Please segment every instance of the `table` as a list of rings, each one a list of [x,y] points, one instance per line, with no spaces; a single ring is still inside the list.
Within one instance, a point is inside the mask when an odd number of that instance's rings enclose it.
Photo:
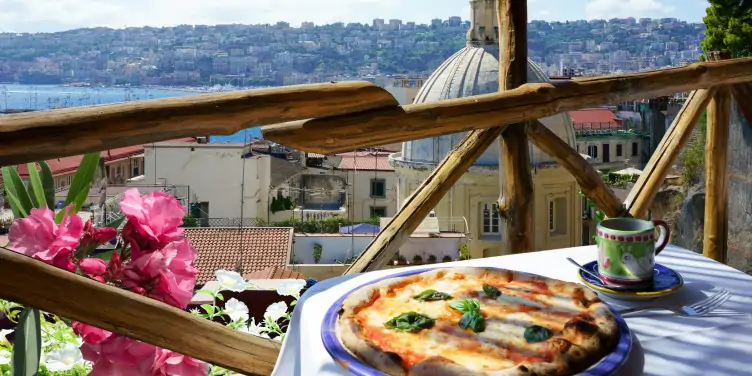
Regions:
[[[674,295],[647,302],[628,302],[602,298],[617,309],[641,305],[688,305],[704,298],[715,290],[726,287],[733,295],[721,308],[745,312],[751,315],[725,317],[685,318],[662,311],[652,311],[632,314],[625,318],[634,335],[634,344],[628,363],[616,374],[620,376],[643,375],[723,376],[752,374],[752,277],[732,268],[676,246],[668,246],[656,258],[656,262],[670,267],[682,274],[685,280],[685,286]],[[350,375],[334,362],[323,346],[320,335],[321,323],[326,310],[339,298],[357,286],[383,276],[410,269],[426,269],[430,266],[416,266],[333,278],[320,282],[307,291],[297,304],[275,368],[272,376]],[[595,246],[586,246],[531,253],[454,262],[439,264],[443,266],[493,266],[537,274],[566,281],[579,282],[576,274],[577,268],[565,260],[570,256],[581,264],[597,259]]]

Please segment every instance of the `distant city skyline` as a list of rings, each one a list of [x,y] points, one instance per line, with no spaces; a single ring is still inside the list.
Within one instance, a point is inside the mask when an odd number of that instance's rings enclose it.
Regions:
[[[15,0],[0,0],[0,32],[52,32],[87,27],[109,27],[114,28],[152,26],[175,26],[181,24],[254,24],[288,22],[294,27],[307,20],[318,25],[339,22],[371,23],[374,18],[393,19],[426,23],[435,18],[446,19],[452,16],[459,16],[467,20],[469,13],[468,0],[211,0]],[[708,4],[706,0],[528,0],[530,20],[562,21],[569,20],[623,18],[627,17],[676,18],[690,22],[701,22]]]

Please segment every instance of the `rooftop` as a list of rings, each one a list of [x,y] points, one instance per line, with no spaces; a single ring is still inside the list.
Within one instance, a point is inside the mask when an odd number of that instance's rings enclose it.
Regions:
[[[292,247],[293,233],[293,228],[257,227],[250,228],[185,228],[185,235],[197,250],[198,254],[196,265],[200,272],[196,284],[201,285],[213,279],[215,271],[220,269],[235,270],[239,258],[241,259],[243,272],[248,273],[262,270],[271,267],[283,267],[287,265]]]
[[[389,165],[388,157],[392,153],[385,151],[356,151],[337,154],[342,159],[337,167],[338,170],[347,170],[394,171],[393,167]]]
[[[604,129],[617,128],[621,126],[620,123],[621,119],[617,118],[615,114],[610,110],[606,108],[589,108],[578,110],[570,111],[569,115],[572,121],[575,130],[592,129]]]

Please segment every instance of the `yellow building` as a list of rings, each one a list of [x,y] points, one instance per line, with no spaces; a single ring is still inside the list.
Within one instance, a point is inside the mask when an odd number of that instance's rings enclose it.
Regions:
[[[446,60],[425,82],[416,97],[414,103],[430,102],[495,92],[498,90],[498,43],[496,32],[495,0],[471,0],[471,26],[467,34],[467,46]],[[495,143],[485,152],[434,209],[437,217],[466,217],[469,226],[468,247],[473,258],[495,256],[508,253],[503,247],[502,236],[505,224],[499,215],[497,202],[500,194],[499,145]],[[530,156],[534,185],[534,248],[539,250],[581,245],[581,201],[578,197],[578,187],[573,177],[550,157],[531,145]],[[453,134],[403,143],[402,152],[390,155],[390,162],[398,176],[398,206],[413,192],[452,148],[463,138],[464,134]],[[571,146],[575,147],[575,136],[571,120],[566,112],[540,120]],[[548,77],[534,62],[528,61],[528,82],[548,82]]]

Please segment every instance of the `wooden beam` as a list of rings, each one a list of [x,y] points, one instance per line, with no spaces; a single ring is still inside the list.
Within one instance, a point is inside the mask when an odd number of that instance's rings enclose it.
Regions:
[[[360,273],[366,271],[378,270],[387,264],[396,253],[401,245],[406,241],[444,196],[489,146],[500,137],[503,127],[469,132],[460,142],[438,165],[406,201],[397,213],[372,241],[366,249],[345,272],[344,275]]]
[[[528,123],[527,134],[531,142],[542,151],[552,157],[575,178],[583,193],[590,200],[609,217],[616,217],[623,216],[626,211],[624,206],[609,187],[605,183],[594,167],[552,131],[539,121],[535,120]]]
[[[505,128],[499,141],[499,166],[504,168],[499,173],[500,186],[502,193],[499,200],[500,211],[505,221],[505,228],[502,238],[509,253],[522,253],[532,251],[534,247],[533,234],[533,206],[534,200],[530,161],[529,144],[526,133],[526,121]],[[499,34],[499,93],[527,84],[527,1],[511,0],[498,0],[497,5],[497,14]]]
[[[651,157],[639,178],[629,193],[625,203],[630,215],[636,218],[643,217],[649,208],[658,192],[661,188],[668,173],[677,158],[690,139],[691,133],[715,92],[715,88],[692,91]]]
[[[36,161],[164,140],[201,135],[228,135],[248,127],[285,121],[343,114],[378,108],[397,108],[398,103],[386,90],[367,82],[350,82],[298,85],[273,88],[129,102],[114,104],[22,113],[0,116],[0,166]]]
[[[267,375],[274,369],[281,343],[237,331],[149,298],[79,276],[10,250],[0,249],[0,297],[64,317],[143,341],[241,373]]]
[[[514,123],[551,116],[560,112],[636,99],[666,95],[678,92],[744,82],[752,80],[752,57],[715,62],[694,63],[683,67],[554,83],[527,84],[509,91],[437,102],[416,104],[332,117],[297,121],[263,127],[262,132],[265,138],[301,150],[325,154],[347,151],[363,147],[371,147],[387,143],[400,142]]]
[[[703,255],[719,262],[725,263],[727,259],[728,229],[728,190],[727,157],[730,126],[731,94],[728,88],[720,87],[712,97],[707,108],[707,138],[705,148],[705,164],[706,186],[703,234]],[[726,51],[711,53],[710,60],[719,60],[728,59],[731,55]]]

